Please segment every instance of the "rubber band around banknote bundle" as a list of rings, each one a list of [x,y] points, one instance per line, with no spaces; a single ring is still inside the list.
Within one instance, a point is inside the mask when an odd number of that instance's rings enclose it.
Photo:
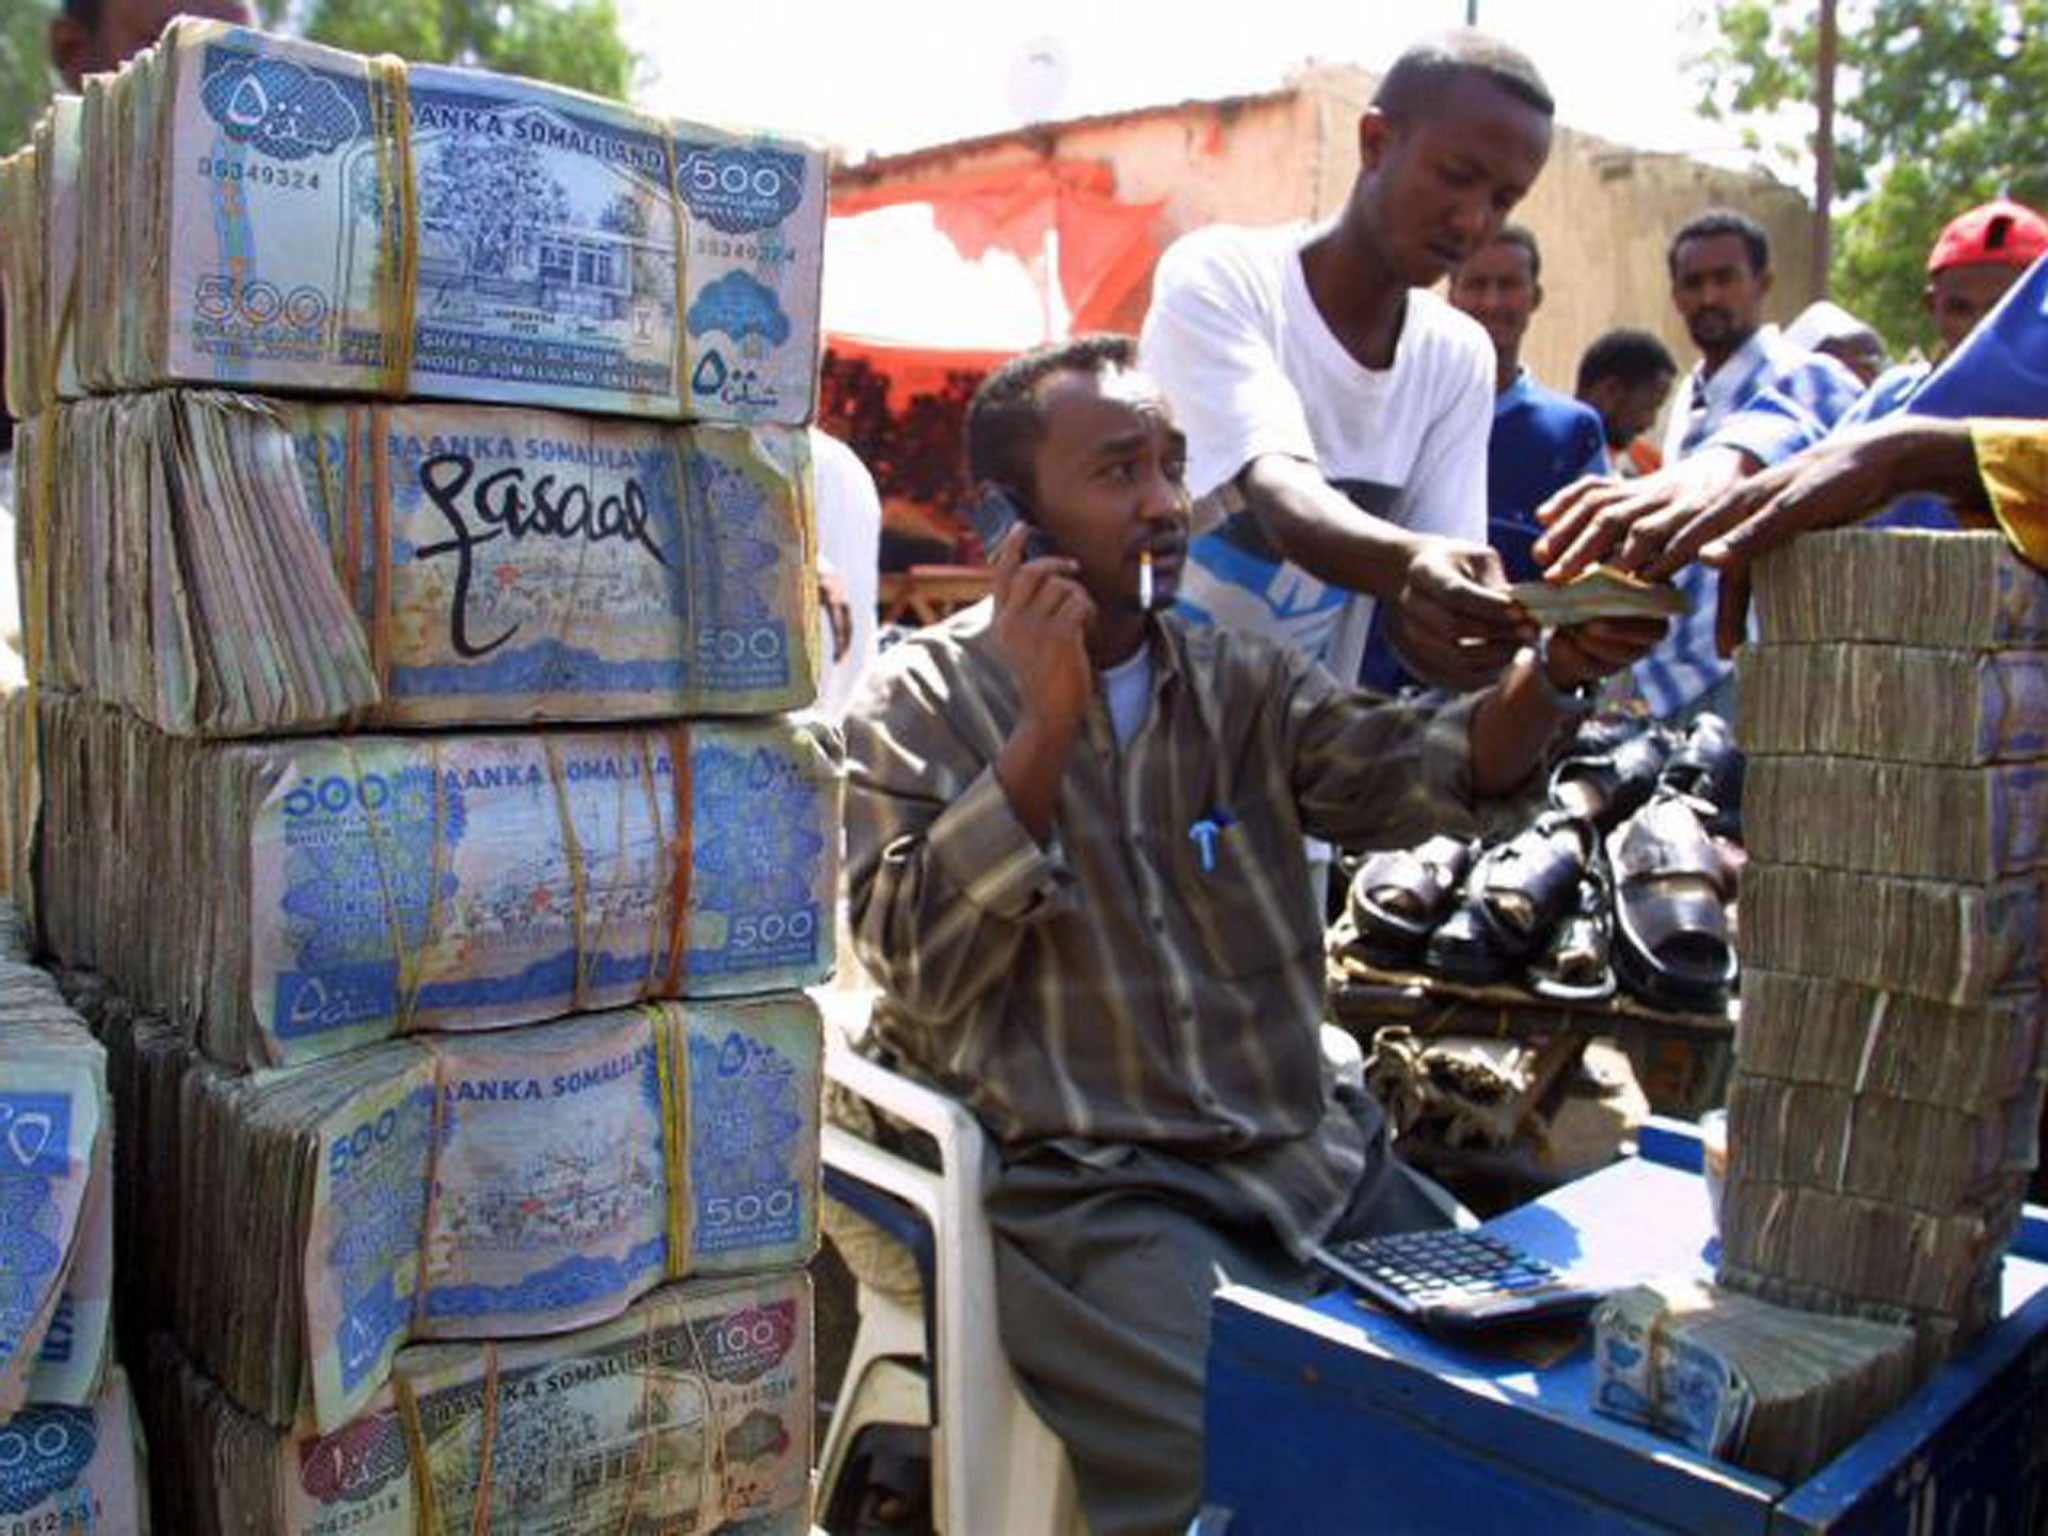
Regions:
[[[416,1393],[411,1381],[401,1372],[393,1371],[393,1390],[407,1451],[408,1467],[415,1495],[418,1536],[449,1536]],[[480,1403],[482,1419],[477,1475],[471,1509],[470,1536],[488,1536],[492,1502],[495,1440],[498,1413],[500,1361],[497,1343],[486,1341],[481,1346],[484,1368]]]
[[[555,803],[560,829],[560,838],[570,878],[572,941],[572,980],[571,1011],[580,1013],[586,1010],[586,978],[593,960],[586,930],[586,907],[588,899],[588,880],[582,847],[575,828],[566,773],[560,760],[556,737],[543,735],[540,740],[549,783]]]
[[[367,446],[371,483],[371,517],[372,583],[369,634],[371,664],[379,700],[390,699],[390,678],[393,650],[392,577],[390,557],[391,537],[391,505],[388,457],[382,446],[389,441],[389,407],[374,406],[370,414],[370,438]],[[360,525],[358,517],[347,518],[352,531]],[[359,545],[350,558],[360,558]]]
[[[380,335],[378,392],[396,399],[405,395],[411,372],[417,300],[419,235],[413,177],[409,94],[405,61],[388,54],[367,59],[370,75],[367,94],[379,185],[378,324]]]
[[[407,1339],[419,1334],[433,1280],[430,1270],[433,1236],[437,1222],[440,1190],[440,1160],[444,1142],[447,1058],[437,1042],[428,1036],[419,1042],[428,1054],[431,1101],[424,1179],[424,1197],[415,1248],[417,1263],[406,1332]]]
[[[658,134],[664,150],[665,181],[664,194],[669,209],[674,241],[673,280],[673,374],[678,401],[687,409],[687,280],[689,225],[679,189],[679,172],[673,133],[665,128]],[[683,481],[678,477],[678,496],[683,496]]]
[[[688,1133],[689,1128],[690,1072],[687,1023],[678,1010],[660,1003],[642,1004],[642,1014],[648,1021],[655,1045],[666,1198],[665,1222],[668,1245],[667,1276],[675,1279],[690,1272],[694,1229]]]
[[[21,562],[32,572],[22,591],[25,672],[32,682],[45,681],[50,661],[46,628],[49,621],[52,506],[56,492],[56,464],[60,444],[55,439],[68,434],[65,415],[48,416],[24,430],[23,437],[34,453],[28,521],[33,559]]]
[[[424,737],[432,788],[431,852],[429,862],[427,899],[418,946],[407,946],[403,917],[393,891],[388,859],[389,835],[383,830],[377,810],[359,795],[365,829],[372,847],[372,859],[393,958],[398,967],[397,992],[398,1007],[393,1032],[400,1035],[412,1034],[423,977],[425,948],[433,942],[439,926],[442,881],[445,875],[443,840],[446,792],[442,772],[442,740]],[[354,781],[360,785],[364,775],[355,744],[345,738],[340,743]]]
[[[661,996],[673,997],[679,992],[686,963],[693,859],[693,786],[690,730],[687,723],[677,722],[668,728],[674,822],[666,850],[670,863],[668,951]]]
[[[649,1307],[643,1317],[643,1364],[640,1376],[640,1405],[638,1421],[641,1426],[640,1449],[633,1475],[628,1485],[619,1528],[622,1536],[633,1531],[641,1490],[648,1473],[658,1460],[653,1450],[660,1430],[653,1399],[654,1363],[654,1309]],[[696,1508],[703,1510],[705,1501],[700,1497]]]

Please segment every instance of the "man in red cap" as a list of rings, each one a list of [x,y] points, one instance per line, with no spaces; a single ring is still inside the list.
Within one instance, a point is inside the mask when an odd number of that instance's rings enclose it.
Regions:
[[[1953,349],[1984,315],[1993,308],[2022,271],[2048,250],[2048,218],[2017,202],[1999,198],[1962,213],[1944,228],[1930,253],[1925,301],[1941,343],[1938,358]]]
[[[2028,268],[2048,250],[2048,218],[2023,204],[1998,198],[1960,214],[1941,230],[1929,256],[1925,301],[1939,338],[1934,360],[1899,363],[1880,375],[1835,426],[1840,432],[1907,411],[1936,364],[1954,350]],[[1737,493],[1725,486],[1706,495],[1637,495],[1624,499],[1619,490],[1581,490],[1582,482],[1547,502],[1537,515],[1548,527],[1534,548],[1550,579],[1567,581],[1599,561],[1617,558],[1638,569],[1686,528],[1697,524],[1716,501],[1731,504]],[[1771,435],[1779,445],[1778,463],[1821,441],[1828,434],[1768,389],[1754,398],[1722,428],[1737,437]],[[1952,527],[1953,519],[1943,504],[1909,497],[1871,521],[1889,527]]]

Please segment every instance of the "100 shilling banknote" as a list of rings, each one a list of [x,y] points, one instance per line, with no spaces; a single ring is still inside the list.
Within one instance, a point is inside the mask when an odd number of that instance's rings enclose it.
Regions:
[[[231,388],[453,398],[659,417],[800,424],[814,407],[826,171],[823,152],[791,140],[678,123],[565,89],[476,71],[397,63],[231,26],[186,19],[117,75],[90,80],[80,120],[81,265],[77,303],[79,375],[99,391],[183,380]]]
[[[276,1429],[242,1413],[164,1337],[154,1347],[153,1457],[167,1458],[179,1531],[195,1536],[261,1531],[286,1536],[413,1536],[417,1532],[491,1532],[495,1536],[654,1536],[658,1533],[746,1532],[748,1536],[801,1536],[810,1529],[809,1465],[814,1407],[811,1303],[808,1278],[801,1272],[663,1287],[611,1322],[544,1340],[413,1347],[398,1355],[392,1383],[360,1413],[332,1432]]]

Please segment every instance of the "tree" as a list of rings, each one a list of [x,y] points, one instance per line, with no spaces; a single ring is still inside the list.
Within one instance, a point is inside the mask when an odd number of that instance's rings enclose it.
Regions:
[[[368,54],[391,53],[410,61],[456,63],[542,80],[617,99],[628,93],[635,56],[620,37],[616,0],[257,0],[255,10],[263,26]],[[47,103],[53,84],[47,53],[48,25],[55,8],[51,0],[0,0],[0,154],[25,142]]]
[[[266,21],[289,23],[303,13],[303,33],[311,39],[366,54],[391,53],[410,61],[454,63],[542,80],[617,99],[627,93],[635,56],[620,37],[616,0],[369,0],[262,0]]]
[[[2039,207],[2048,199],[2048,12],[2048,0],[1841,0],[1837,165],[1838,183],[1849,206],[1836,217],[1832,284],[1840,302],[1879,328],[1895,350],[1934,339],[1921,303],[1926,255],[1944,222],[1968,207],[2002,193]],[[1756,0],[1709,0],[1709,14],[1718,38],[1701,61],[1708,115],[1757,118],[1807,103],[1814,91],[1815,7]]]
[[[0,0],[0,154],[25,143],[48,102],[52,81],[47,60],[48,26],[55,7],[47,0]]]

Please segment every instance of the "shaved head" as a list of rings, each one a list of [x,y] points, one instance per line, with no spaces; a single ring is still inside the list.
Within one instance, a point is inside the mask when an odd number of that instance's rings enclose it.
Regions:
[[[1546,116],[1555,117],[1554,100],[1532,61],[1517,49],[1483,32],[1455,28],[1413,45],[1399,56],[1380,84],[1372,104],[1396,123],[1411,122],[1436,110],[1446,100],[1451,86],[1461,77],[1474,76],[1486,79]]]

